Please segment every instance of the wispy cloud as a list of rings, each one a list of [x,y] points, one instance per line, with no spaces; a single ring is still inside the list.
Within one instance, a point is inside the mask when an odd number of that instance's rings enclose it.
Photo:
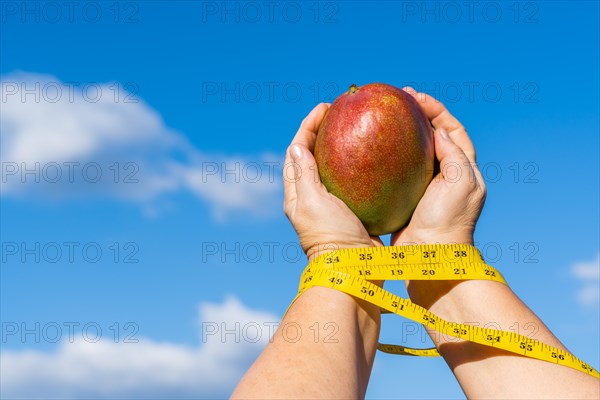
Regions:
[[[594,306],[596,307],[600,307],[600,252],[594,261],[579,262],[572,265],[571,272],[574,277],[581,281],[582,285],[577,294],[577,299],[582,305],[590,307]]]
[[[228,396],[245,371],[268,341],[274,325],[280,319],[271,313],[250,309],[232,296],[220,304],[202,303],[199,307],[201,345],[194,347],[140,338],[138,343],[115,343],[108,340],[93,343],[77,340],[73,343],[63,342],[57,350],[49,353],[29,350],[3,350],[0,358],[1,398],[62,398],[141,398],[145,399],[164,398],[224,398]]]
[[[2,102],[0,127],[2,166],[1,196],[65,199],[76,197],[105,197],[139,203],[152,208],[158,197],[182,191],[190,192],[208,203],[216,216],[222,217],[233,211],[242,211],[260,215],[271,214],[281,191],[280,162],[274,156],[266,154],[255,157],[205,153],[195,147],[180,133],[166,126],[159,113],[139,98],[129,95],[123,86],[112,83],[88,85],[63,82],[50,75],[19,72],[2,76],[0,80]]]

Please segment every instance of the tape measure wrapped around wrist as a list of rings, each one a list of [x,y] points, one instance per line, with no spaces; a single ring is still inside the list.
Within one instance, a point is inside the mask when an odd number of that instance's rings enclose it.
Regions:
[[[381,280],[489,280],[507,284],[500,272],[485,263],[479,252],[474,246],[466,245],[434,245],[395,246],[345,249],[324,254],[311,261],[302,274],[297,298],[305,291],[314,286],[330,287],[381,307],[382,312],[394,313],[417,322],[446,335],[501,349],[521,355],[566,366],[600,378],[600,374],[588,364],[580,360],[568,352],[515,333],[446,321],[407,299],[399,297],[370,282]],[[379,344],[377,349],[387,353],[418,356],[439,356],[437,349],[414,349],[397,345]]]

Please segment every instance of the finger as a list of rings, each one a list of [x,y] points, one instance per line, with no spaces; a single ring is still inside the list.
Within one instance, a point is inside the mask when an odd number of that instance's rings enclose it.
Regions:
[[[299,144],[305,147],[311,151],[313,151],[319,127],[329,107],[328,103],[321,103],[312,110],[302,122],[300,127],[291,143],[294,144]]]
[[[299,144],[304,146],[312,151],[318,130],[320,124],[329,107],[329,103],[323,103],[316,106],[305,118],[302,123],[291,144]],[[288,149],[284,163],[283,173],[284,191],[284,211],[288,208],[293,208],[297,197],[295,184],[298,166],[293,160]]]
[[[297,197],[295,185],[296,173],[297,166],[295,164],[292,160],[290,153],[289,148],[287,149],[282,173],[284,189],[284,210],[285,214],[289,216],[289,214],[295,206],[296,201]]]
[[[434,133],[436,156],[440,164],[441,173],[445,181],[455,182],[466,174],[473,174],[470,161],[460,147],[456,144],[445,130],[444,128],[438,128]],[[472,179],[476,179],[476,176],[466,176],[466,178]]]
[[[475,148],[464,127],[446,108],[442,103],[433,97],[425,93],[416,92],[414,89],[408,87],[403,89],[415,98],[428,118],[431,122],[435,129],[444,128],[448,133],[455,144],[459,146],[471,162],[475,163],[476,157]]]
[[[298,202],[306,201],[315,198],[320,195],[323,188],[319,178],[316,162],[311,152],[304,146],[300,144],[294,144],[289,147],[289,152],[294,163],[297,168],[298,173],[294,182],[296,198]]]

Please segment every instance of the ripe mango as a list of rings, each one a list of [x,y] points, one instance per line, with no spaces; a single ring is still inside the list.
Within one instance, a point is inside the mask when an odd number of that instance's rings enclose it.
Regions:
[[[357,216],[371,235],[381,235],[394,232],[406,225],[433,176],[434,162],[434,152],[433,133],[430,122],[415,99],[402,90],[388,84],[374,83],[358,87],[354,85],[334,101],[320,125],[316,140],[314,153],[321,181],[330,192],[342,200]]]

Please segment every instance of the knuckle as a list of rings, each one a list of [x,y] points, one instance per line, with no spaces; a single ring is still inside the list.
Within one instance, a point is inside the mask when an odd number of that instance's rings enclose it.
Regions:
[[[283,203],[283,211],[290,221],[293,215],[295,207],[296,208],[294,199],[285,199]]]
[[[485,200],[487,197],[487,189],[485,185],[486,184],[481,184],[483,185],[479,185],[480,196],[481,196],[482,201],[486,201]]]
[[[283,207],[283,211],[285,215],[289,218],[289,212],[290,212],[288,204],[284,202]]]
[[[487,190],[484,183],[476,180],[471,183],[470,191],[468,197],[468,203],[472,205],[476,208],[480,208],[485,201],[487,194]]]

